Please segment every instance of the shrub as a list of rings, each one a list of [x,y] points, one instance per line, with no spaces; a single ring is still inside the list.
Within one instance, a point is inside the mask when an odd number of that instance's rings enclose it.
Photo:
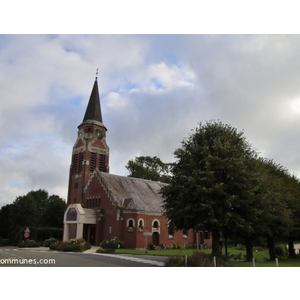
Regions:
[[[27,241],[23,241],[18,244],[18,247],[21,248],[39,247],[40,247],[40,244],[36,242],[33,240],[25,240]]]
[[[181,256],[170,256],[165,262],[165,267],[181,267],[185,265],[185,261],[183,257]]]
[[[66,252],[82,252],[91,248],[90,244],[83,239],[72,239],[62,243],[53,243],[50,245],[50,249],[53,250],[61,251]]]
[[[209,266],[211,263],[210,256],[204,253],[205,252],[200,252],[194,251],[193,254],[188,256],[188,266],[193,267],[202,267]]]
[[[115,249],[124,248],[124,241],[119,240],[115,238],[109,240],[105,240],[100,243],[100,247],[104,249]]]
[[[52,237],[44,241],[42,245],[45,247],[49,247],[51,244],[54,244],[58,242],[59,241],[55,238]]]
[[[210,255],[204,254],[206,253],[199,251],[201,252],[194,251],[193,254],[189,255],[187,258],[187,266],[190,267],[209,267],[213,266],[213,259]],[[181,267],[185,266],[185,257],[183,256],[178,255],[176,256],[170,256],[165,262],[165,266],[168,267]],[[216,259],[216,263],[218,267],[225,266],[225,264],[224,260],[218,257]]]
[[[57,250],[57,248],[59,244],[58,240],[57,242],[55,242],[49,245],[49,249],[52,250]]]

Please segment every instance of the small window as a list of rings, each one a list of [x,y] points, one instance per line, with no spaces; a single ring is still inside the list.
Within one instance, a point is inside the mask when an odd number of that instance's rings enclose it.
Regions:
[[[78,171],[78,154],[75,154],[74,157],[74,173],[76,174]]]
[[[82,171],[82,167],[84,155],[83,151],[82,153],[78,154],[80,155],[79,158],[79,173],[83,172]]]
[[[104,168],[105,164],[105,156],[106,155],[100,154],[99,159],[99,169],[101,172],[105,172]]]
[[[95,167],[95,153],[92,152],[91,154],[90,165],[90,173],[92,173],[94,171]]]
[[[129,227],[133,227],[133,220],[129,220]]]

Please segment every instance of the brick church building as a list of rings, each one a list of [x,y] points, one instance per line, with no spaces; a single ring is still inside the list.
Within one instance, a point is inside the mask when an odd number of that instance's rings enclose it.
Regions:
[[[177,244],[186,245],[196,242],[196,234],[191,230],[186,232],[176,231],[170,226],[167,218],[163,216],[162,205],[162,199],[159,191],[166,184],[159,182],[109,174],[109,148],[106,142],[106,135],[107,129],[104,125],[102,117],[98,87],[97,77],[96,77],[85,114],[82,122],[78,127],[78,134],[73,148],[71,164],[70,168],[67,207],[64,217],[64,230],[63,237],[64,241],[74,238],[83,238],[93,245],[98,245],[103,241],[114,237],[125,242],[125,247],[139,249],[151,246]],[[205,242],[210,243],[210,235],[206,232],[202,232],[199,237],[202,244]]]

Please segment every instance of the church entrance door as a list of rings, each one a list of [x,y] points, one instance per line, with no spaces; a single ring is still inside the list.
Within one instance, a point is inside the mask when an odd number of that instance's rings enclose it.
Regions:
[[[95,245],[96,237],[96,226],[94,225],[85,224],[84,227],[84,234],[83,238],[89,243],[92,245]]]

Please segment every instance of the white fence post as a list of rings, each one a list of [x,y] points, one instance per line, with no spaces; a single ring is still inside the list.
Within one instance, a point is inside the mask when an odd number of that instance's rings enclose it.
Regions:
[[[255,267],[255,258],[252,258],[252,266]]]
[[[216,264],[216,256],[213,257],[214,263],[214,267],[218,266]]]
[[[278,258],[275,258],[276,267],[279,267],[278,260]]]

